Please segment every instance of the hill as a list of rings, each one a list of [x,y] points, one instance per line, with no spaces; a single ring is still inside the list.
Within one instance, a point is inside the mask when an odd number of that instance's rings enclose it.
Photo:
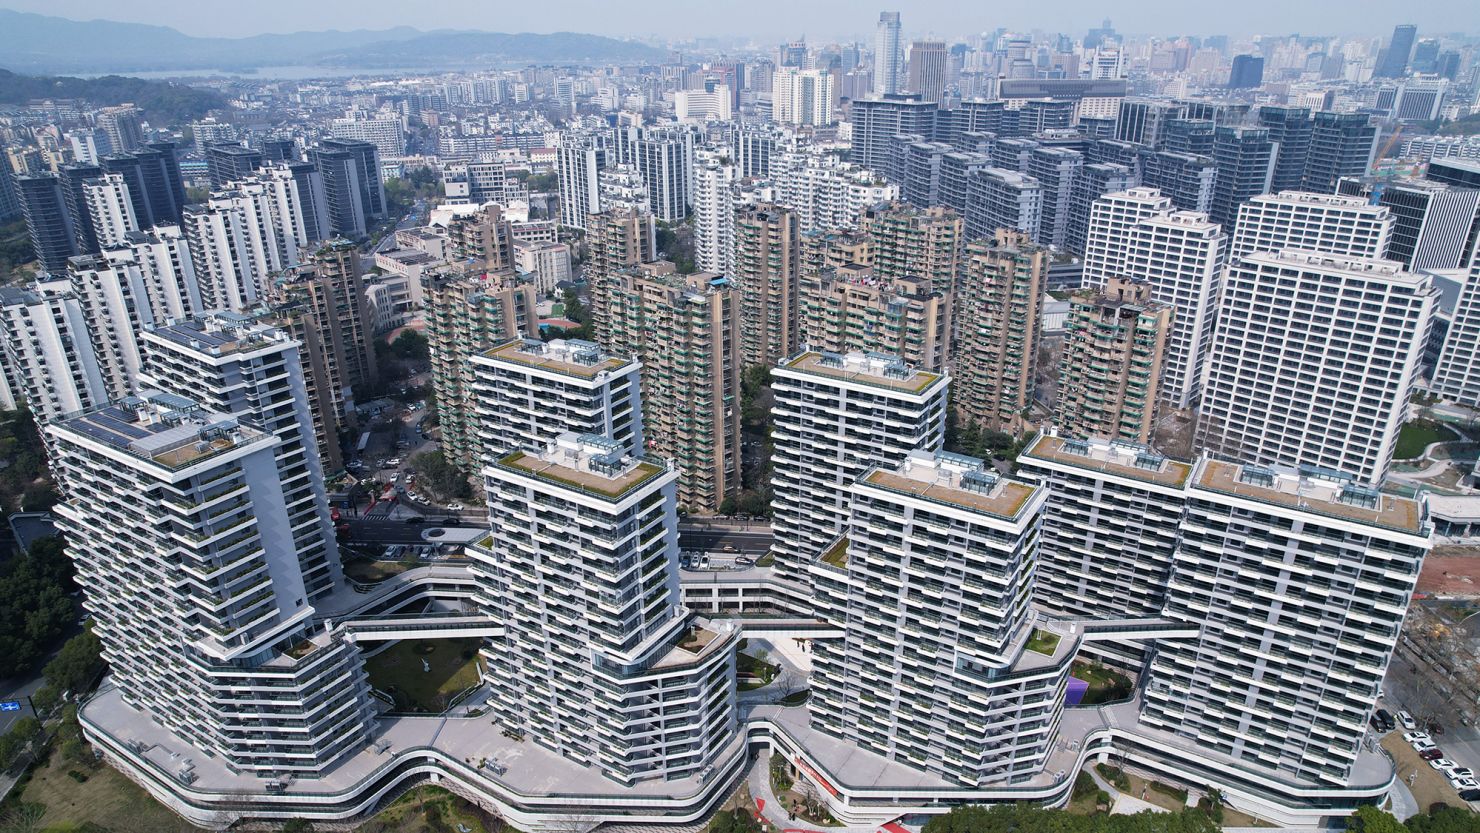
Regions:
[[[540,34],[509,34],[444,30],[425,32],[408,27],[377,30],[302,32],[235,38],[205,38],[190,36],[168,27],[101,20],[81,21],[0,9],[0,65],[13,71],[34,73],[163,71],[201,69],[239,70],[283,65],[317,65],[351,67],[452,66],[474,63],[546,62],[630,62],[660,58],[664,51],[644,44],[591,35],[568,33]]]
[[[211,110],[227,107],[226,97],[214,91],[177,84],[113,75],[94,78],[27,76],[0,69],[0,104],[23,104],[34,99],[80,99],[101,106],[131,102],[139,106],[152,122],[173,125],[199,118]]]

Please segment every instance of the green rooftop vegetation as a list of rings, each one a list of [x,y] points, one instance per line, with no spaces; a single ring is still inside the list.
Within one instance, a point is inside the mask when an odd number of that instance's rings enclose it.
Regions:
[[[1059,635],[1040,629],[1035,629],[1027,642],[1027,649],[1048,656],[1053,656],[1061,640]]]

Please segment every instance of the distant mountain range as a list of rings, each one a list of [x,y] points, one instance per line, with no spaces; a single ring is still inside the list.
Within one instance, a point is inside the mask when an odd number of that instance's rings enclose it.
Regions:
[[[425,32],[405,26],[382,30],[327,31],[260,35],[242,38],[205,38],[189,36],[169,27],[101,20],[83,21],[0,9],[0,67],[23,73],[81,72],[86,73],[216,69],[234,70],[293,65],[357,68],[491,66],[528,63],[632,63],[660,59],[666,52],[650,45],[593,35],[571,33],[513,34],[443,30]]]

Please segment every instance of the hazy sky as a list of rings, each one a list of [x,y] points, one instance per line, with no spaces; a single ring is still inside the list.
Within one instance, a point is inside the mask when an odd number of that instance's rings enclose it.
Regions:
[[[385,28],[402,24],[422,28],[464,28],[511,32],[573,31],[620,36],[741,35],[772,39],[806,33],[817,40],[869,33],[882,6],[835,0],[451,0],[250,0],[246,3],[211,0],[0,0],[0,6],[76,19],[99,18],[168,25],[192,35],[228,36],[324,29]],[[1386,0],[1052,0],[1048,2],[953,2],[949,0],[887,1],[902,13],[906,35],[957,35],[1000,27],[1079,33],[1108,15],[1120,31],[1135,34],[1283,33],[1387,35],[1396,23],[1412,22],[1424,32],[1480,31],[1480,7],[1475,0],[1431,0],[1401,4]]]

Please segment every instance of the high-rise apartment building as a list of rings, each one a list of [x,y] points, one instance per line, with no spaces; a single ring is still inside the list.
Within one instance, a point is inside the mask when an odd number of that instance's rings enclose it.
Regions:
[[[4,337],[5,366],[10,387],[17,404],[24,402],[40,424],[79,411],[101,406],[107,402],[107,390],[95,352],[87,318],[68,278],[39,281],[28,287],[0,287],[0,327]]]
[[[1310,145],[1302,186],[1304,190],[1322,194],[1332,194],[1342,177],[1357,177],[1365,175],[1369,170],[1377,149],[1377,127],[1370,123],[1369,115],[1362,113],[1317,112],[1313,116]]]
[[[1230,262],[1256,251],[1277,252],[1290,248],[1363,258],[1384,258],[1390,247],[1393,230],[1392,212],[1388,208],[1371,204],[1364,198],[1327,193],[1283,192],[1252,198],[1241,206],[1233,230],[1229,254]]]
[[[58,276],[65,275],[68,258],[81,253],[78,246],[78,231],[72,214],[68,209],[61,181],[55,174],[15,177],[20,207],[25,218],[32,249],[44,274]]]
[[[901,36],[901,24],[899,12],[881,12],[875,34],[873,58],[873,91],[876,96],[885,96],[901,92],[905,77],[903,46]]]
[[[151,142],[129,153],[106,156],[99,161],[105,173],[121,174],[129,190],[139,228],[180,222],[185,205],[185,192],[173,141]]]
[[[743,365],[774,365],[792,355],[799,345],[800,259],[799,228],[795,212],[772,204],[755,204],[737,208],[735,226],[735,280],[740,296],[740,352]]]
[[[850,521],[842,536],[813,566],[818,595],[833,592],[845,627],[841,642],[818,640],[814,658],[812,726],[894,762],[962,785],[1010,784],[1038,771],[1056,736],[1058,707],[1068,668],[1043,654],[1069,656],[1061,640],[1048,652],[1030,647],[1036,613],[1029,607],[1046,489],[997,475],[983,460],[928,450],[912,451],[900,466],[873,466],[852,485]],[[973,554],[966,559],[956,555],[956,544]],[[939,534],[940,529],[951,529],[950,544]],[[943,652],[951,662],[934,661]]]
[[[693,215],[694,219],[695,263],[699,269],[728,276],[733,274],[734,221],[740,166],[727,160],[718,151],[702,149],[695,152]]]
[[[849,161],[868,169],[882,172],[889,171],[892,165],[895,137],[901,135],[919,135],[930,141],[936,136],[936,124],[939,108],[938,103],[923,101],[919,95],[887,94],[879,98],[853,101],[850,105],[850,117],[853,130]],[[879,83],[877,73],[874,82]]]
[[[78,254],[95,254],[100,250],[88,200],[88,186],[96,183],[104,174],[103,169],[97,165],[75,163],[61,166],[58,172],[62,193],[63,204],[74,238],[74,245]],[[129,197],[131,213],[133,208],[132,198],[126,184],[120,182],[122,194]],[[118,173],[108,175],[114,177],[119,177]]]
[[[123,245],[128,234],[139,230],[128,188],[119,174],[106,174],[81,184],[87,212],[80,220],[89,224],[97,248],[112,248]]]
[[[1147,669],[1140,723],[1194,743],[1210,755],[1228,756],[1243,766],[1312,784],[1345,785],[1351,782],[1373,708],[1430,540],[1425,510],[1414,500],[1384,495],[1338,474],[1217,461],[1204,458],[1191,471],[1162,617],[1199,626],[1198,638],[1159,642]]]
[[[1073,207],[1074,188],[1083,168],[1084,158],[1078,151],[1060,147],[1037,147],[1030,151],[1026,173],[1041,184],[1042,210],[1038,234],[1035,239],[1043,245],[1065,248],[1067,242]]]
[[[492,458],[484,469],[493,541],[471,548],[476,604],[503,623],[504,635],[490,638],[484,653],[490,706],[501,722],[567,759],[589,766],[620,785],[700,775],[736,740],[737,715],[734,682],[735,630],[701,620],[679,604],[676,497],[677,471],[614,438],[566,432],[549,443]]]
[[[1287,249],[1284,253],[1256,252],[1231,263],[1225,279],[1197,428],[1197,446],[1250,462],[1316,466],[1350,474],[1365,483],[1379,483],[1386,476],[1399,429],[1407,417],[1408,399],[1416,382],[1435,303],[1429,276],[1405,272],[1397,262]]]
[[[1274,193],[1290,190],[1299,190],[1303,185],[1305,169],[1308,161],[1313,125],[1308,108],[1265,105],[1258,109],[1258,124],[1269,132],[1269,139],[1277,145],[1275,164],[1270,183],[1269,190]]]
[[[741,368],[739,295],[729,278],[715,273],[675,274],[672,263],[662,261],[644,265],[621,277],[610,292],[611,342],[615,351],[641,361],[643,435],[650,451],[668,460],[678,472],[677,504],[692,514],[711,514],[739,493],[741,469],[739,392]]]
[[[872,246],[870,265],[876,275],[885,280],[910,277],[920,278],[934,292],[948,293],[953,289],[959,264],[959,253],[964,227],[962,218],[954,211],[938,206],[922,209],[899,202],[884,202],[866,209],[860,213],[858,227],[861,232],[869,236]]]
[[[1174,211],[1142,219],[1133,227],[1123,255],[1123,276],[1151,285],[1151,299],[1171,307],[1174,312],[1171,332],[1166,347],[1159,394],[1174,409],[1192,408],[1200,394],[1204,366],[1210,350],[1216,322],[1221,277],[1225,263],[1227,240],[1220,226],[1198,212]]]
[[[600,135],[595,133],[566,131],[561,133],[557,150],[557,171],[560,182],[560,221],[562,225],[585,229],[588,215],[603,211],[599,182],[600,171],[608,166],[608,151]]]
[[[314,777],[365,745],[376,713],[358,652],[342,631],[319,626],[301,565],[277,453],[282,438],[177,394],[144,390],[139,396],[46,426],[55,470],[67,502],[56,509],[110,673],[112,709],[164,729],[201,755],[224,761],[235,772],[267,778]],[[188,758],[171,764],[188,784],[193,766]]]
[[[268,188],[246,187],[239,190],[218,192],[205,203],[187,206],[181,224],[198,281],[205,310],[243,310],[255,305],[268,294],[271,275],[299,264],[300,258],[290,215],[281,213],[282,204]]]
[[[585,218],[587,257],[585,273],[588,286],[591,321],[595,340],[603,343],[610,326],[607,317],[607,292],[617,273],[656,260],[656,226],[653,216],[645,211],[624,208],[598,212]]]
[[[1104,196],[1124,191],[1136,185],[1136,174],[1132,168],[1114,163],[1091,163],[1083,166],[1074,180],[1064,247],[1069,252],[1084,255],[1086,251],[1093,205]]]
[[[424,274],[424,314],[431,366],[431,380],[437,404],[443,454],[450,463],[472,473],[482,464],[474,395],[474,369],[469,360],[477,354],[517,338],[534,338],[538,336],[537,294],[533,285],[510,270],[495,272],[449,266]]]
[[[1172,200],[1173,204],[1183,210],[1208,213],[1212,207],[1217,170],[1214,160],[1210,157],[1169,151],[1161,151],[1141,156],[1141,184],[1150,188],[1156,188]]]
[[[385,196],[381,178],[379,155],[375,145],[368,142],[345,139],[325,139],[309,151],[309,158],[322,178],[325,196],[325,212],[329,221],[328,233],[353,239],[365,236],[369,228],[386,216]]]
[[[834,353],[869,352],[897,355],[909,365],[936,372],[944,371],[949,355],[952,304],[949,291],[934,290],[927,278],[910,276],[890,279],[874,273],[869,267],[850,264],[824,269],[818,276],[807,275],[801,282],[801,340],[810,348]]]
[[[772,389],[775,396],[772,471],[776,566],[779,577],[786,581],[805,609],[811,610],[811,564],[846,531],[852,484],[873,466],[896,467],[914,450],[938,450],[944,438],[948,384],[945,375],[916,369],[893,357],[858,353],[841,354],[807,351],[777,366],[772,372]]]
[[[965,230],[968,238],[977,239],[989,238],[999,229],[1015,230],[1035,239],[1039,236],[1043,214],[1044,194],[1042,184],[1032,177],[1008,169],[989,167],[971,173],[967,186],[967,203],[965,215]]]
[[[948,73],[949,55],[946,42],[942,40],[915,40],[909,48],[907,91],[921,95],[923,101],[943,102]]]
[[[111,147],[118,153],[129,153],[144,146],[145,138],[141,122],[141,112],[134,104],[121,105],[101,108],[97,116],[97,124],[108,136]]]
[[[1127,257],[1132,236],[1142,220],[1170,213],[1174,208],[1171,200],[1156,189],[1135,187],[1124,191],[1109,193],[1094,201],[1090,208],[1083,262],[1082,283],[1086,288],[1102,288],[1110,278],[1127,276]]]
[[[834,122],[833,113],[834,92],[832,74],[824,70],[808,70],[782,66],[775,71],[772,82],[772,118],[776,123],[796,126],[827,125]]]
[[[1153,300],[1151,285],[1112,277],[1102,291],[1082,290],[1072,295],[1060,367],[1055,425],[1068,437],[1098,436],[1139,443],[1149,442],[1155,423],[1168,342],[1172,330],[1174,311],[1169,305]]]
[[[1430,391],[1469,407],[1480,407],[1480,258],[1473,258],[1463,285],[1433,373]]]
[[[212,188],[220,189],[240,180],[252,176],[263,165],[264,157],[261,150],[246,147],[234,142],[215,142],[206,146],[204,154],[206,159],[209,179]]]
[[[180,396],[193,395],[203,407],[246,420],[278,438],[279,444],[274,448],[293,546],[305,590],[311,600],[332,593],[343,579],[330,513],[299,346],[287,333],[255,323],[248,316],[222,313],[158,327],[143,333],[144,363],[138,386]]]
[[[966,243],[956,293],[955,371],[957,383],[954,406],[959,421],[986,431],[1002,431],[1016,436],[1025,429],[1027,412],[1033,397],[1034,376],[1040,339],[1041,309],[1049,256],[1048,250],[1032,242],[1029,235],[1001,228],[990,240],[974,240]]]
[[[353,111],[347,117],[332,120],[329,125],[330,133],[334,138],[369,143],[374,145],[380,158],[393,158],[405,156],[406,132],[402,118],[385,113],[373,114],[362,111]]]
[[[1208,213],[1212,221],[1230,229],[1237,219],[1239,207],[1251,198],[1269,192],[1277,160],[1277,147],[1266,129],[1247,127],[1219,127],[1215,129],[1212,154],[1216,168],[1211,205]]]
[[[1393,221],[1392,231],[1384,257],[1399,262],[1412,271],[1465,269],[1468,265],[1480,228],[1480,190],[1457,187],[1431,180],[1406,178],[1385,178],[1343,179],[1339,186],[1339,194],[1362,197],[1389,210]]]

